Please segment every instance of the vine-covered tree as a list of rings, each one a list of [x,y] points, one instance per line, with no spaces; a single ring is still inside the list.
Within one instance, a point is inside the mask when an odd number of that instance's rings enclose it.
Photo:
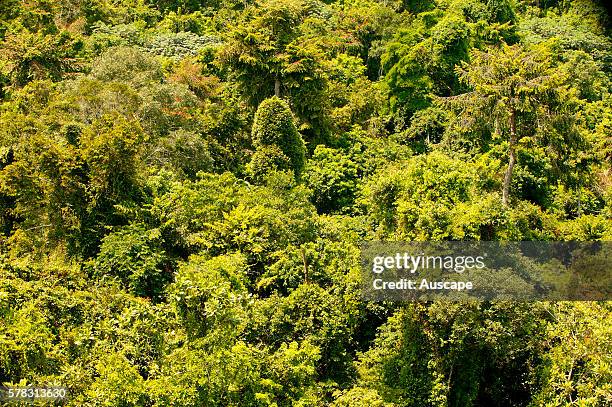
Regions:
[[[254,120],[252,130],[252,141],[258,152],[266,147],[269,154],[273,153],[269,146],[276,146],[288,159],[291,168],[297,176],[300,174],[304,166],[305,160],[305,144],[294,123],[292,114],[286,102],[275,96],[263,101],[258,108]],[[283,161],[281,156],[279,163]]]

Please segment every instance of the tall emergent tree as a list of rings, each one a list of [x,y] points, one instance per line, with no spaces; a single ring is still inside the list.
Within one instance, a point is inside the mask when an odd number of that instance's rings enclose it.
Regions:
[[[518,44],[511,46],[504,44],[502,46],[482,51],[476,49],[472,52],[470,64],[464,63],[455,69],[461,81],[473,90],[463,94],[440,99],[442,103],[449,105],[456,110],[459,126],[469,131],[481,127],[488,128],[494,139],[498,138],[507,142],[508,162],[503,179],[502,198],[503,204],[507,207],[514,166],[517,161],[516,149],[519,142],[529,136],[551,147],[562,145],[576,135],[572,115],[565,111],[570,107],[571,93],[562,74],[555,67],[556,63],[551,44],[543,44],[533,49],[526,49]]]
[[[287,81],[298,72],[289,66],[296,63],[305,64],[304,58],[296,61],[295,49],[300,32],[299,26],[308,14],[309,10],[300,0],[283,0],[279,1],[265,1],[261,3],[259,8],[252,9],[243,23],[237,25],[229,35],[229,41],[220,54],[220,62],[229,67],[233,73],[245,97],[255,106],[261,102],[263,98],[273,95],[280,97],[284,87],[288,86]]]
[[[328,97],[325,92],[327,87],[327,79],[322,62],[325,55],[319,39],[307,33],[313,29],[309,25],[324,24],[316,17],[320,10],[316,3],[299,0],[263,0],[245,11],[243,21],[237,24],[227,35],[227,41],[218,54],[217,63],[221,66],[228,69],[231,77],[246,102],[255,108],[265,99],[272,96],[281,97],[287,100],[299,121],[298,126],[307,138],[325,140],[328,135],[330,125],[327,119]]]

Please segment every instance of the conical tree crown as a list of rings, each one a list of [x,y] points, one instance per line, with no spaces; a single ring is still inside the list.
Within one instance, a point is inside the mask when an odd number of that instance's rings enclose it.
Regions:
[[[268,146],[276,146],[290,159],[291,167],[297,175],[302,171],[305,160],[305,144],[294,123],[291,111],[287,103],[278,97],[272,97],[263,101],[258,108],[252,129],[252,137],[254,145],[258,149]]]

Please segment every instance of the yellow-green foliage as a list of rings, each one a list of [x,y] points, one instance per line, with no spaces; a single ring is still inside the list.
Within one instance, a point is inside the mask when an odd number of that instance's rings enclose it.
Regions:
[[[396,303],[363,300],[360,243],[376,240],[612,241],[612,122],[610,17],[597,1],[517,0],[257,0],[0,0],[0,385],[66,386],[65,406],[245,407],[564,406],[611,406],[611,308],[607,302],[457,302]],[[572,262],[574,270],[605,263],[606,250],[599,256]],[[603,290],[610,281],[604,272],[582,276]],[[505,290],[511,279],[493,285]]]

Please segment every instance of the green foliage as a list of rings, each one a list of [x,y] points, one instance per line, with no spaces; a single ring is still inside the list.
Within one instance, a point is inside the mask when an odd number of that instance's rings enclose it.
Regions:
[[[166,137],[160,138],[152,148],[151,156],[147,160],[156,166],[170,169],[178,174],[190,179],[195,179],[198,172],[202,171],[207,172],[212,171],[215,164],[209,143],[204,139],[202,135],[192,133],[181,129],[171,133]]]
[[[264,145],[264,146],[257,148],[246,168],[248,176],[255,182],[262,183],[268,175],[276,171],[291,170],[291,163],[289,158],[275,145]]]
[[[95,278],[117,277],[125,288],[135,295],[151,297],[156,299],[163,295],[164,287],[171,277],[172,269],[161,246],[159,232],[155,230],[146,230],[143,225],[135,224],[124,227],[105,236],[100,245],[100,251],[93,264],[93,274]]]
[[[334,400],[333,407],[344,407],[385,407],[389,403],[385,403],[376,390],[372,389],[367,389],[359,387],[354,387],[349,390],[345,391]]]
[[[430,305],[420,304],[406,306],[396,312],[380,330],[374,346],[360,358],[359,369],[361,387],[372,388],[386,401],[392,402],[397,405],[473,405],[475,399],[486,400],[493,404],[521,404],[529,401],[530,365],[533,361],[531,351],[540,349],[544,310],[540,307],[531,307],[500,303],[491,305],[434,303]],[[512,374],[522,375],[523,380],[517,384]],[[506,371],[505,375],[495,375],[496,371]],[[516,398],[512,400],[506,399],[510,394]]]
[[[344,298],[336,296],[331,292],[314,284],[304,283],[291,292],[287,297],[280,297],[275,295],[259,302],[256,306],[252,322],[250,337],[258,336],[258,340],[275,347],[287,341],[294,340],[311,342],[319,347],[322,356],[326,364],[319,366],[321,376],[340,380],[345,379],[343,370],[348,368],[349,361],[345,352],[351,333],[351,320],[354,316],[355,310],[350,308],[355,305],[346,302]]]
[[[168,290],[171,302],[173,303],[184,323],[185,328],[190,335],[198,337],[205,337],[213,344],[217,341],[225,341],[229,338],[238,337],[243,330],[247,320],[246,308],[249,295],[247,288],[247,273],[246,257],[236,253],[231,255],[221,256],[207,260],[199,256],[191,256],[188,263],[180,265],[176,276],[176,280]]]
[[[146,50],[156,55],[160,55],[179,59],[188,56],[197,56],[200,50],[217,43],[218,41],[214,36],[202,36],[189,32],[180,32],[178,33],[162,34],[157,36],[152,39],[144,46]]]
[[[66,406],[206,406],[345,407],[559,405],[601,406],[610,404],[610,306],[604,302],[458,302],[396,303],[363,300],[360,244],[374,240],[612,241],[612,78],[609,18],[598,1],[448,0],[433,1],[189,0],[0,0],[0,385],[67,386]],[[571,266],[586,270],[591,266],[580,261]]]
[[[144,22],[137,22],[126,24],[108,25],[101,21],[98,21],[91,26],[92,34],[87,38],[86,45],[86,50],[97,55],[102,53],[109,48],[123,46],[141,46],[143,43],[142,32],[146,25]]]
[[[358,167],[350,158],[338,151],[319,145],[316,148],[311,158],[308,163],[304,177],[306,183],[313,191],[313,201],[319,212],[328,213],[328,212],[340,210],[353,204],[357,188],[357,179]]]
[[[301,121],[301,128],[311,130],[313,138],[326,138],[328,125],[325,117],[326,101],[324,92],[326,81],[321,62],[322,52],[316,41],[308,37],[308,23],[315,19],[319,6],[315,3],[298,0],[263,1],[258,6],[248,8],[244,15],[244,20],[235,25],[229,34],[227,43],[219,52],[217,60],[218,65],[229,68],[232,78],[237,84],[243,96],[251,106],[255,107],[271,96],[288,97],[294,110]]]
[[[92,387],[88,389],[85,395],[90,405],[108,406],[119,405],[140,405],[146,402],[146,395],[142,390],[144,386],[144,381],[134,366],[123,355],[117,354],[111,354],[101,359],[96,367],[97,379],[92,383]]]
[[[305,162],[305,146],[303,141],[294,124],[292,114],[287,103],[276,97],[272,97],[262,102],[258,108],[253,124],[252,131],[252,137],[253,143],[256,148],[275,146],[288,158],[292,169],[298,176],[301,172]],[[271,150],[268,151],[267,155],[273,157],[272,160],[282,161],[282,158]],[[255,171],[262,172],[261,168]],[[265,160],[258,158],[263,163]]]
[[[310,12],[308,5],[297,1],[262,2],[261,7],[253,9],[253,14],[247,14],[247,20],[242,24],[238,24],[230,35],[231,41],[221,54],[222,62],[230,65],[232,69],[236,73],[238,82],[244,87],[245,94],[257,105],[265,98],[274,95],[275,80],[283,80],[285,76],[291,77],[291,72],[284,72],[292,61],[297,45],[294,41],[300,36],[299,25]]]
[[[452,7],[460,8],[470,22],[485,21],[489,23],[515,23],[517,19],[513,4],[507,0],[489,0],[485,2],[469,1],[459,1],[453,2]]]
[[[138,87],[149,85],[155,82],[160,82],[162,78],[161,66],[152,55],[147,54],[137,48],[127,47],[116,47],[108,50],[99,57],[92,66],[91,76],[98,80],[108,82],[127,82],[133,84]]]
[[[508,164],[504,177],[502,197],[505,206],[509,201],[509,192],[515,164],[522,161],[520,153],[523,145],[529,147],[529,155],[539,152],[538,147],[543,148],[542,155],[552,156],[551,165],[558,170],[557,177],[562,177],[569,170],[563,166],[567,161],[568,150],[574,150],[574,154],[586,147],[578,128],[578,123],[570,112],[574,112],[579,105],[574,92],[567,84],[568,80],[557,68],[554,54],[555,44],[542,44],[535,49],[525,49],[518,45],[505,45],[485,51],[474,50],[470,64],[465,63],[456,69],[461,81],[473,89],[466,93],[440,100],[458,112],[455,122],[458,131],[478,129],[489,134],[493,142],[507,141]],[[581,177],[580,164],[573,167],[578,167],[577,178]],[[565,182],[576,182],[566,178]]]
[[[177,13],[172,11],[164,15],[164,16],[158,25],[161,30],[165,30],[176,33],[183,32],[191,32],[199,35],[205,33],[211,29],[210,19],[206,17],[206,15],[200,11],[197,11],[193,13],[183,13],[181,12]]]
[[[436,151],[426,156],[419,156],[407,161],[405,166],[398,168],[392,165],[379,171],[364,188],[364,194],[370,207],[368,211],[377,222],[387,230],[402,230],[414,237],[444,239],[437,234],[450,232],[454,228],[445,222],[457,220],[457,216],[444,215],[444,208],[448,211],[452,211],[460,205],[469,203],[473,200],[480,203],[481,197],[476,198],[475,193],[478,187],[486,186],[488,180],[478,175],[477,165],[467,164],[463,161],[454,160]]]
[[[586,52],[596,60],[606,63],[609,67],[610,62],[609,58],[611,50],[611,45],[610,38],[594,31],[587,26],[582,24],[576,24],[569,15],[556,15],[552,13],[543,17],[534,17],[525,19],[520,23],[519,27],[525,38],[524,42],[528,44],[540,43],[551,38],[557,38],[564,50],[581,50]]]
[[[382,92],[377,86],[366,77],[366,68],[359,58],[344,54],[340,54],[325,66],[329,76],[328,89],[331,98],[330,103],[331,107],[330,118],[335,128],[344,131],[350,130],[354,125],[367,126],[368,122],[375,113],[384,104]]]
[[[400,28],[391,40],[387,43],[381,59],[388,91],[389,108],[394,115],[395,123],[398,130],[406,127],[414,114],[430,105],[433,96],[448,96],[459,93],[463,90],[458,77],[454,72],[454,67],[469,59],[468,51],[474,43],[497,43],[503,40],[514,42],[515,38],[511,25],[515,20],[515,15],[510,3],[505,0],[484,2],[470,1],[457,1],[449,2],[447,11],[439,8],[419,13],[408,26]]]
[[[107,114],[120,114],[131,120],[136,115],[144,130],[153,135],[167,134],[171,130],[182,126],[187,127],[193,123],[194,110],[198,102],[197,96],[183,83],[169,83],[165,81],[160,62],[150,54],[134,47],[115,47],[107,50],[99,57],[94,60],[94,67],[89,75],[73,82],[69,82],[67,91],[74,102],[73,109],[79,113],[81,120],[87,122]]]
[[[149,213],[160,227],[165,240],[180,252],[195,253],[201,250],[206,250],[214,254],[221,254],[227,251],[241,250],[248,257],[250,262],[269,261],[269,254],[287,246],[312,239],[314,224],[314,209],[308,201],[308,191],[302,186],[295,186],[294,178],[287,174],[277,173],[267,179],[266,185],[258,186],[250,186],[229,173],[220,175],[202,174],[196,182],[167,182],[163,179],[153,179],[151,187],[156,189],[154,201]]]
[[[448,123],[447,112],[441,109],[434,107],[430,107],[419,111],[414,114],[411,120],[410,126],[403,132],[398,134],[402,135],[400,140],[406,143],[410,143],[414,149],[420,152],[426,152],[433,145],[440,143],[443,139],[444,134]]]
[[[45,34],[41,32],[33,32],[21,27],[7,33],[0,46],[0,51],[3,55],[0,61],[0,67],[4,76],[5,74],[12,86],[21,87],[31,81],[49,79],[59,81],[66,72],[74,72],[77,68],[74,58],[82,44],[67,31],[56,34]]]
[[[543,385],[539,393],[534,396],[534,405],[545,404],[578,404],[588,406],[606,404],[611,390],[610,385],[612,374],[609,363],[605,361],[606,355],[610,355],[610,325],[607,320],[610,312],[609,305],[605,302],[601,304],[561,303],[550,306],[554,319],[546,331],[549,348],[545,355],[545,361],[543,365]]]
[[[134,187],[139,183],[136,178],[138,174],[138,154],[145,137],[138,125],[117,117],[105,116],[93,123],[91,128],[82,135],[83,156],[90,170],[90,191],[95,201],[102,199],[119,202],[127,197],[134,197],[137,191]]]

